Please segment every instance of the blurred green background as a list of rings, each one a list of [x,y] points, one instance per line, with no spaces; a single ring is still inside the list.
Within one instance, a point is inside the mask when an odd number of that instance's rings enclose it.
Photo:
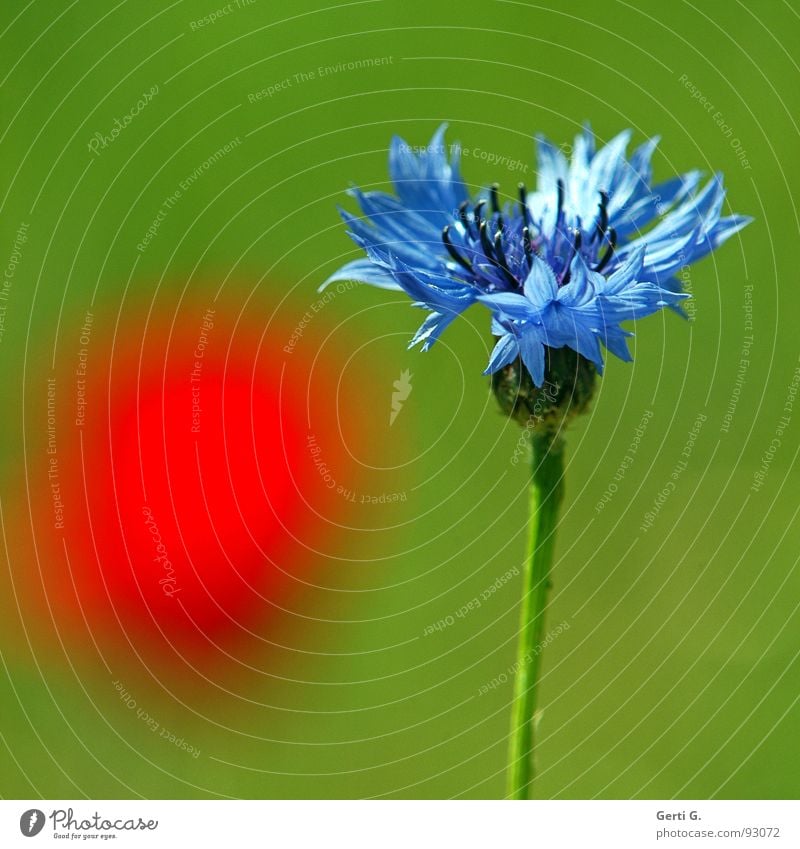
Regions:
[[[355,448],[368,492],[405,491],[407,502],[362,507],[357,530],[339,540],[322,590],[297,600],[298,619],[281,636],[291,650],[254,661],[264,674],[248,677],[215,698],[185,682],[178,695],[153,684],[146,668],[115,669],[111,679],[93,652],[34,638],[14,599],[22,578],[56,565],[36,562],[24,462],[43,429],[24,412],[41,394],[58,339],[75,337],[91,302],[109,333],[118,311],[173,315],[184,293],[214,293],[223,282],[235,305],[255,321],[292,327],[315,300],[321,280],[356,253],[335,213],[348,185],[386,189],[387,144],[393,132],[422,145],[443,120],[467,149],[463,171],[469,184],[535,182],[534,132],[568,144],[587,118],[602,141],[631,126],[635,143],[660,133],[656,178],[695,168],[724,171],[731,210],[754,215],[755,223],[691,272],[693,322],[661,314],[637,327],[634,365],[610,362],[591,415],[576,423],[569,436],[568,493],[559,535],[549,622],[562,631],[545,652],[536,795],[541,798],[793,798],[800,787],[800,698],[797,456],[800,407],[789,418],[760,489],[750,488],[776,433],[798,360],[796,263],[799,87],[793,48],[800,36],[800,19],[792,4],[619,2],[552,4],[378,0],[330,5],[313,2],[48,2],[5,3],[0,24],[2,204],[0,258],[11,257],[20,224],[28,234],[8,295],[0,354],[3,406],[0,495],[4,510],[0,792],[4,797],[501,797],[520,577],[508,579],[465,617],[455,613],[522,561],[526,518],[526,462],[513,462],[520,429],[499,416],[481,374],[491,342],[485,316],[475,309],[426,356],[405,347],[422,316],[396,294],[357,287],[326,304],[300,345],[321,344],[328,334],[375,374],[361,407],[342,413],[379,419],[386,437]],[[110,681],[122,677],[159,722],[200,750],[198,758],[154,736],[124,708]],[[191,185],[143,251],[137,249],[163,203],[198,165],[236,138],[240,141]],[[689,460],[650,528],[641,528],[703,415]],[[408,368],[414,387],[391,431],[387,427],[393,383]],[[155,86],[153,98],[105,148],[89,148]],[[738,380],[749,290],[754,311],[749,363]],[[603,503],[643,418],[647,421],[633,460]]]

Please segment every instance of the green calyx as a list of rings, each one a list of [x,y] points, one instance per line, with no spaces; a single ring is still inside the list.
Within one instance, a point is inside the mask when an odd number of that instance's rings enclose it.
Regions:
[[[570,348],[545,348],[545,381],[543,387],[536,387],[528,371],[519,358],[507,366],[492,375],[492,388],[503,412],[524,427],[539,432],[554,432],[561,428],[574,416],[586,412],[594,394],[597,373],[594,364]]]

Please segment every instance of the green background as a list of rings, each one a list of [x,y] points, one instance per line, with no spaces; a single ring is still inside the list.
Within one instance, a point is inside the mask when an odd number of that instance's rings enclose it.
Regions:
[[[691,271],[694,322],[659,314],[637,328],[634,365],[610,362],[592,411],[569,434],[567,499],[560,528],[549,622],[569,625],[545,650],[536,795],[542,798],[795,798],[800,780],[797,458],[800,409],[796,409],[759,492],[749,489],[777,427],[798,361],[797,217],[799,80],[793,48],[800,36],[800,18],[791,3],[575,2],[564,4],[377,0],[333,5],[253,1],[200,28],[191,25],[225,4],[211,2],[5,3],[1,14],[0,257],[9,255],[21,221],[31,233],[15,278],[0,350],[2,505],[26,507],[22,438],[36,436],[24,407],[40,389],[58,333],[76,333],[96,289],[97,309],[174,311],[184,285],[211,292],[222,279],[247,281],[246,312],[295,324],[325,276],[355,254],[334,211],[349,183],[386,189],[386,147],[393,132],[421,145],[446,120],[450,139],[520,164],[513,170],[471,153],[462,164],[469,184],[535,182],[534,132],[568,144],[586,118],[602,141],[631,126],[636,143],[660,133],[654,169],[659,180],[694,167],[724,171],[731,210],[755,216],[753,225]],[[482,374],[490,344],[485,314],[473,310],[427,355],[405,349],[421,316],[397,295],[363,287],[338,296],[321,311],[306,346],[331,333],[376,375],[355,415],[388,418],[393,380],[410,368],[414,389],[387,438],[361,448],[369,491],[409,491],[405,504],[367,507],[327,579],[330,590],[298,604],[308,619],[285,635],[298,653],[260,664],[269,674],[245,683],[241,699],[173,698],[148,683],[147,669],[121,670],[160,721],[202,750],[197,760],[156,738],[126,713],[96,658],[27,649],[27,623],[11,599],[11,577],[33,569],[30,522],[4,522],[1,714],[0,791],[4,797],[502,797],[510,683],[479,691],[513,664],[519,576],[464,617],[454,613],[521,561],[524,546],[526,467],[512,460],[521,431],[498,415]],[[195,183],[143,254],[135,249],[166,196],[199,164],[236,136],[242,142]],[[752,286],[753,340],[749,367],[727,433],[721,427],[736,386],[747,286]],[[669,479],[699,414],[706,415],[689,461],[651,528],[641,531],[643,517]],[[160,93],[98,157],[86,147],[155,84]],[[596,510],[647,411],[653,412],[632,465],[603,509]],[[321,75],[316,69],[369,58],[383,63]],[[253,104],[247,96],[287,79],[291,84]],[[430,625],[450,616],[454,624],[426,635]]]

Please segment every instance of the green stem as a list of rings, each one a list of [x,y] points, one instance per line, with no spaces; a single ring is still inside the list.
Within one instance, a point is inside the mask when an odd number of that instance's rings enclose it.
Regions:
[[[528,551],[524,568],[520,626],[512,709],[508,775],[508,796],[513,799],[530,799],[534,773],[533,766],[534,730],[538,683],[541,665],[541,652],[544,633],[544,615],[547,602],[559,509],[563,496],[563,465],[564,443],[560,437],[547,432],[539,434],[534,431],[532,435],[532,475],[529,500],[530,507]]]

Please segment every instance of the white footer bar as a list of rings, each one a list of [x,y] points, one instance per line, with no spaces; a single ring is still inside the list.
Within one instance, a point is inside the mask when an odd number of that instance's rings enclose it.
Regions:
[[[702,801],[680,802],[644,801],[544,801],[522,802],[484,801],[46,801],[24,800],[16,802],[0,800],[0,847],[14,846],[102,844],[124,847],[258,847],[323,847],[327,849],[426,849],[430,847],[526,847],[548,849],[613,849],[700,846],[800,848],[800,803],[793,801]]]

